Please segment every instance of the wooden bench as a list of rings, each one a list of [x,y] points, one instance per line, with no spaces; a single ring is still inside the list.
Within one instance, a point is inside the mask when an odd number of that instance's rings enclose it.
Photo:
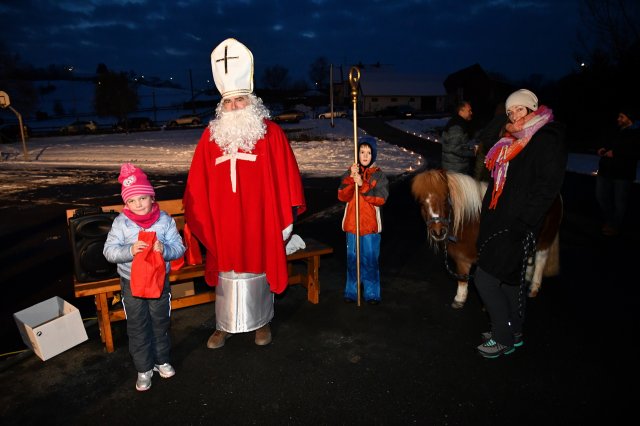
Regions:
[[[85,282],[78,282],[74,275],[74,291],[75,297],[81,297],[94,296],[101,339],[109,353],[114,351],[113,337],[110,323],[126,319],[122,307],[112,306],[109,301],[121,290],[119,277],[97,281]],[[310,239],[305,241],[306,248],[287,256],[289,277],[288,285],[302,284],[307,290],[307,300],[314,304],[319,303],[320,284],[319,277],[320,256],[332,253],[332,248],[316,241]],[[196,292],[196,294],[172,299],[170,304],[173,310],[215,301],[215,292],[212,287],[203,292]],[[204,264],[192,265],[184,265],[179,271],[171,271],[169,278],[171,284],[187,282],[204,276]],[[179,230],[184,229],[184,213],[181,199],[158,201],[160,208],[170,214],[175,220]],[[122,211],[123,204],[101,206],[103,212],[113,211],[118,212]],[[66,213],[67,221],[74,216],[76,209],[68,209]],[[306,264],[306,268],[302,270],[296,266],[300,263]]]

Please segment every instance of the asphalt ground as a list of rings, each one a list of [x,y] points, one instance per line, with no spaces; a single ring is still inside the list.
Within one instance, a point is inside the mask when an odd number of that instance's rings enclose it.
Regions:
[[[30,352],[1,357],[0,362],[0,424],[23,424],[388,424],[469,425],[502,424],[623,424],[634,412],[637,350],[632,344],[638,330],[637,310],[638,290],[635,264],[640,254],[638,224],[631,223],[623,236],[608,239],[599,234],[599,216],[593,196],[594,177],[567,173],[563,188],[565,214],[561,230],[561,274],[544,281],[538,298],[528,300],[524,345],[511,355],[494,360],[483,359],[474,351],[489,323],[473,285],[466,306],[459,311],[449,307],[455,293],[455,281],[445,271],[443,258],[429,247],[418,208],[410,194],[410,175],[395,178],[385,210],[381,251],[382,303],[378,306],[346,304],[341,300],[346,268],[340,208],[336,204],[337,179],[304,179],[309,210],[293,228],[302,238],[314,238],[334,247],[335,252],[321,259],[319,305],[308,304],[304,287],[294,286],[276,298],[272,344],[260,348],[253,343],[253,332],[232,337],[222,349],[208,350],[204,344],[216,325],[212,303],[172,312],[172,362],[178,374],[169,380],[154,376],[152,389],[143,393],[135,391],[135,371],[128,353],[125,322],[113,323],[116,351],[108,355],[102,348],[90,298],[74,299],[71,288],[72,263],[63,212],[82,199],[86,204],[117,202],[111,183],[57,187],[26,193],[0,204],[2,231],[2,271],[1,326],[3,353],[23,348],[11,314],[53,296],[60,296],[81,309],[90,339],[44,362]],[[438,148],[377,122],[360,121],[359,125],[371,133],[432,158]],[[181,198],[185,176],[169,176],[172,183],[158,190],[158,198]],[[639,187],[635,184],[630,216],[638,218]],[[57,194],[57,205],[37,205],[31,200]]]

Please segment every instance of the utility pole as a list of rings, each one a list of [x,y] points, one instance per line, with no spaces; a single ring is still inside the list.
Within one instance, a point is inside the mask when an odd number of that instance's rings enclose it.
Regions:
[[[195,104],[194,93],[192,75],[192,71],[193,70],[189,69],[189,76],[191,92],[191,97],[192,111],[195,116],[196,111],[195,108]]]
[[[330,75],[329,77],[330,81],[329,85],[330,95],[330,105],[331,121],[330,123],[332,128],[335,127],[334,118],[334,99],[333,78],[333,64],[330,64]]]

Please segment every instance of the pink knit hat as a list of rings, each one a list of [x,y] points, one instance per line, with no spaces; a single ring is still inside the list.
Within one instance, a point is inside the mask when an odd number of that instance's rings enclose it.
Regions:
[[[155,196],[155,192],[146,175],[141,169],[136,167],[130,163],[126,163],[121,166],[120,176],[119,174],[118,180],[122,185],[121,195],[124,202],[135,196],[142,195],[148,195]]]

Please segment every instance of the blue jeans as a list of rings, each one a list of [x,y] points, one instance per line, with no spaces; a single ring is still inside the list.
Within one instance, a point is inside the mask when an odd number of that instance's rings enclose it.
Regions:
[[[360,239],[360,279],[364,289],[364,297],[365,301],[381,301],[380,277],[378,261],[379,257],[381,237],[380,233],[363,235]],[[344,298],[356,301],[357,296],[356,244],[355,234],[350,233],[346,233],[347,263],[347,277]]]
[[[597,176],[596,183],[596,197],[599,205],[604,217],[605,224],[619,230],[622,227],[630,196],[632,187],[632,181],[620,179],[615,179],[601,176]]]
[[[170,362],[170,354],[171,342],[169,334],[171,305],[170,285],[167,274],[164,288],[160,297],[156,299],[141,298],[132,296],[129,280],[121,277],[122,301],[125,312],[127,324],[127,332],[129,339],[129,350],[137,371],[144,372],[151,370],[155,364],[162,364]]]

